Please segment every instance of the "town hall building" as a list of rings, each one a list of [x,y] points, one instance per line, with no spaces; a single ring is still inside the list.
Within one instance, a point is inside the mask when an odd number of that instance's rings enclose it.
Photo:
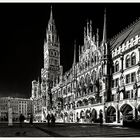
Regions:
[[[45,121],[48,113],[52,113],[56,116],[56,121],[63,122],[72,122],[91,123],[98,122],[99,117],[99,113],[102,112],[103,116],[103,123],[121,123],[123,119],[131,120],[140,118],[140,20],[138,20],[113,38],[109,40],[107,39],[106,18],[106,11],[104,14],[104,19],[103,34],[102,41],[99,41],[99,33],[98,28],[95,34],[92,29],[92,20],[88,21],[86,26],[84,28],[84,43],[82,46],[78,45],[78,53],[76,51],[77,46],[75,42],[74,46],[74,50],[73,63],[71,68],[67,72],[63,73],[63,66],[60,65],[60,47],[59,34],[57,31],[56,27],[53,13],[51,8],[50,17],[46,33],[46,38],[44,42],[44,68],[41,69],[41,82],[36,80],[32,81],[32,94],[34,118],[38,121]],[[79,58],[78,63],[75,57]]]

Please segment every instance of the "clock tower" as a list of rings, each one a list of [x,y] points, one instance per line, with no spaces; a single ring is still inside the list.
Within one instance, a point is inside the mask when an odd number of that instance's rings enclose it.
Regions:
[[[44,67],[41,71],[42,86],[43,84],[44,86],[44,87],[42,91],[42,95],[44,99],[44,106],[46,106],[49,111],[51,109],[52,101],[51,88],[57,84],[59,83],[60,75],[60,48],[59,37],[58,37],[54,19],[53,17],[52,8],[51,6],[50,18],[48,24],[48,26],[46,32],[46,38],[44,42]]]

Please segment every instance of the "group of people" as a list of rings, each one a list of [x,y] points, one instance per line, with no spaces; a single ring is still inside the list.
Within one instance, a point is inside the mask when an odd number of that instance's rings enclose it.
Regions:
[[[99,117],[98,120],[100,121],[98,121],[100,124],[101,127],[103,123],[103,113],[101,109],[99,113]],[[77,123],[79,123],[80,119],[77,115],[76,121],[77,119]],[[93,123],[95,119],[92,119]]]
[[[19,118],[21,128],[23,123],[24,123],[25,119],[24,115],[22,114],[20,114]],[[33,115],[31,113],[30,118],[29,124],[30,123],[32,126],[33,122]]]
[[[56,121],[54,114],[53,113],[51,114],[48,113],[47,117],[46,117],[48,125],[48,126],[52,125],[50,126],[55,126],[55,119]],[[99,117],[99,122],[101,126],[103,123],[103,115],[102,110],[100,110]],[[25,118],[23,114],[21,114],[19,118],[20,124],[21,128],[23,123],[25,119]],[[34,116],[30,115],[30,123],[32,126],[33,122],[33,117]],[[77,122],[79,122],[79,118],[77,116]]]
[[[49,114],[49,112],[46,118],[48,123],[48,126],[52,125],[50,126],[55,126],[55,116],[53,114]]]

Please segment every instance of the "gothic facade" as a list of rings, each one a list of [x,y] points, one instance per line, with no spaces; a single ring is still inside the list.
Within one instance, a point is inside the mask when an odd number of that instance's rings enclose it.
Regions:
[[[107,123],[120,123],[124,119],[138,119],[140,116],[140,59],[140,20],[137,21],[132,25],[120,33],[110,40],[107,40],[106,19],[106,12],[104,15],[104,20],[103,35],[101,43],[99,40],[98,28],[95,34],[92,29],[92,21],[88,21],[86,27],[84,27],[84,44],[81,46],[79,46],[79,59],[77,63],[76,58],[76,42],[74,45],[74,51],[73,64],[69,71],[63,73],[63,68],[60,64],[60,44],[52,12],[51,10],[50,18],[48,23],[48,27],[46,33],[46,39],[44,43],[44,67],[41,71],[41,83],[34,81],[36,83],[32,85],[32,98],[35,102],[35,104],[40,100],[40,115],[45,114],[43,118],[41,116],[41,120],[45,119],[45,115],[48,113],[54,113],[57,121],[68,122],[86,122],[90,123],[94,122],[98,122],[99,114],[101,111],[103,115],[103,121]],[[37,113],[33,114],[37,116]]]

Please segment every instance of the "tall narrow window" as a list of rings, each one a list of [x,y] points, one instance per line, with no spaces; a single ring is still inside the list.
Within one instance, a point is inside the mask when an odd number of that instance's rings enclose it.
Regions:
[[[99,74],[99,79],[103,78],[102,77],[102,69],[100,67]]]
[[[130,56],[128,54],[126,57],[126,68],[130,67]]]
[[[126,84],[130,83],[130,74],[129,74],[127,75],[126,76]]]
[[[115,87],[118,87],[119,83],[119,78],[118,78],[114,81],[117,81],[115,83]]]
[[[136,78],[136,73],[135,72],[131,74],[131,82],[135,82]]]
[[[116,61],[115,66],[115,72],[118,72],[119,70],[119,63],[120,62]]]
[[[136,57],[135,53],[132,53],[131,58],[131,65],[135,65],[136,63]]]
[[[97,71],[93,70],[92,75],[91,77],[93,82],[95,82],[96,78],[96,72]]]

